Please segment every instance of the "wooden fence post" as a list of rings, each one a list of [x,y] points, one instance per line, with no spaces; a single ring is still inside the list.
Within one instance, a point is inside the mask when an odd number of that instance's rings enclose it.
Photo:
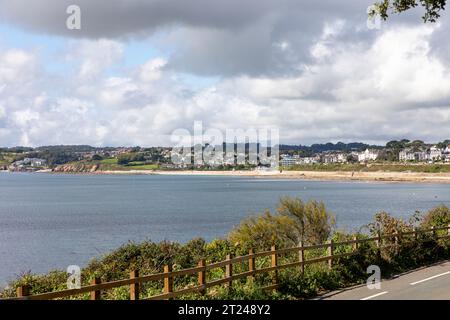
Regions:
[[[328,244],[328,254],[329,258],[328,263],[329,269],[331,270],[333,265],[333,261],[334,245],[333,240],[330,240]]]
[[[356,251],[358,250],[358,237],[355,235],[353,238],[354,243],[353,244],[353,250]]]
[[[135,282],[130,284],[130,300],[139,300],[139,294],[140,288],[139,283]],[[134,279],[139,278],[139,272],[136,270],[132,270],[130,273],[130,279],[132,280],[136,280]]]
[[[414,240],[417,240],[418,239],[418,235],[417,230],[414,226],[413,231],[413,236]]]
[[[101,291],[99,290],[93,290],[95,291],[91,291],[90,296],[90,300],[100,300],[101,296]],[[96,277],[91,280],[91,285],[96,285],[101,284],[101,282],[100,278]]]
[[[305,268],[304,262],[305,260],[303,245],[303,241],[300,241],[299,259],[299,262],[301,262],[300,269],[302,274],[304,274]]]
[[[276,267],[278,266],[278,257],[276,251],[276,247],[275,245],[271,247],[272,254],[271,257],[271,267],[277,268]],[[273,284],[276,285],[278,281],[278,271],[275,269],[274,273]]]
[[[173,267],[169,265],[165,265],[164,268],[164,294],[169,294],[173,292],[173,279],[171,276],[172,268]]]
[[[200,292],[203,296],[206,292],[206,263],[205,259],[202,259],[198,262],[198,266],[203,268],[202,270],[198,272],[198,285],[201,286],[205,286],[205,288],[200,290]]]
[[[228,278],[232,277],[233,273],[233,267],[232,263],[229,262],[225,267],[225,277]],[[231,279],[228,283],[227,281],[227,287],[230,288],[232,287],[232,281]],[[231,260],[231,256],[229,253],[226,257],[226,261],[230,261]]]
[[[253,281],[254,280],[254,276],[253,273],[255,270],[255,260],[254,253],[253,249],[250,249],[249,252],[249,272],[253,272],[251,274],[248,278],[249,281]]]
[[[450,225],[449,223],[447,231],[448,235],[450,235]]]
[[[399,236],[398,236],[399,234],[397,230],[394,232],[394,244],[397,245],[398,245],[399,241]]]
[[[26,297],[30,295],[30,287],[27,285],[22,285],[24,286],[19,286],[16,291],[17,297],[22,298]]]

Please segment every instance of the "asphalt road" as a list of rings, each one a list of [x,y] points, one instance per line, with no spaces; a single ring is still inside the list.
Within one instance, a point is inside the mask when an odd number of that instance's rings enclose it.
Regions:
[[[323,300],[329,299],[334,300],[450,300],[450,261],[437,264],[428,267],[415,270],[395,277],[391,279],[381,281],[381,289],[368,289],[366,285],[355,287],[329,293],[317,298]]]

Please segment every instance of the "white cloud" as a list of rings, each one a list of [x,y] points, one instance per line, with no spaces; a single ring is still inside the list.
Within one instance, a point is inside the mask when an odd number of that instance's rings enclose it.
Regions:
[[[140,76],[141,80],[145,82],[150,82],[155,81],[160,79],[162,75],[162,71],[161,69],[167,65],[167,59],[157,58],[151,60],[146,63],[141,67]]]
[[[6,113],[5,109],[1,104],[0,106],[0,120],[5,117]]]
[[[71,43],[70,50],[67,55],[66,58],[68,62],[74,61],[78,64],[77,67],[78,68],[77,73],[79,80],[84,81],[92,81],[110,67],[120,62],[123,57],[124,51],[124,46],[120,42],[104,39],[98,40],[87,40],[75,41]]]
[[[15,85],[22,86],[31,80],[36,67],[35,63],[35,58],[33,54],[26,52],[22,50],[14,49],[10,49],[0,53],[0,88],[3,88],[0,92],[5,90],[6,88],[10,89]]]
[[[6,145],[27,144],[33,145],[54,144],[132,145],[164,145],[170,143],[169,134],[177,128],[192,129],[194,120],[202,120],[205,126],[222,129],[267,126],[279,126],[282,141],[286,143],[309,143],[344,140],[378,142],[405,137],[439,141],[450,137],[450,61],[433,54],[433,37],[440,26],[392,27],[379,31],[373,39],[345,37],[348,24],[339,19],[323,25],[318,38],[307,47],[312,60],[301,64],[292,63],[293,73],[270,75],[235,75],[222,78],[213,85],[196,89],[177,79],[178,71],[169,67],[172,58],[153,58],[133,69],[117,68],[125,52],[126,46],[120,42],[107,40],[83,40],[70,42],[68,56],[76,67],[68,74],[60,75],[55,92],[53,75],[45,71],[45,64],[32,53],[12,49],[0,54],[0,89],[0,140]],[[296,53],[288,40],[270,41],[290,55]]]

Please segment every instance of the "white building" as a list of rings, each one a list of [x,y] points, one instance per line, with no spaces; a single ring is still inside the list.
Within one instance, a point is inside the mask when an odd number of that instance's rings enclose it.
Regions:
[[[293,157],[288,155],[283,155],[282,158],[281,162],[281,166],[286,167],[292,166],[296,164],[297,161],[298,160]]]
[[[450,145],[446,147],[443,151],[443,158],[446,162],[450,162]]]
[[[403,149],[399,154],[399,160],[402,161],[414,161],[421,162],[430,160],[430,155],[428,152],[424,151],[414,151],[410,149]]]
[[[414,161],[415,159],[415,153],[410,150],[406,149],[400,151],[399,156],[399,160],[402,161]]]
[[[343,163],[347,162],[347,154],[343,153],[324,153],[326,154],[322,154],[322,162],[325,163]]]
[[[424,151],[420,152],[416,152],[415,155],[415,161],[422,162],[430,160],[430,154],[427,152]]]
[[[314,156],[316,157],[307,157],[299,158],[299,164],[316,164],[320,162],[320,157]]]
[[[429,159],[429,160],[438,161],[443,159],[444,150],[439,148],[435,146],[434,146],[430,148]]]
[[[315,164],[320,162],[320,158],[319,156],[309,157],[300,157],[299,155],[295,155],[291,156],[286,154],[287,155],[281,155],[281,166],[288,167],[288,166],[310,164]]]
[[[362,152],[358,153],[358,161],[361,162],[373,161],[377,160],[379,153],[377,152],[379,151],[366,149],[364,152]]]
[[[46,164],[46,160],[45,159],[33,158],[24,158],[23,160],[13,163],[13,165],[18,166],[24,166],[39,167],[43,166]]]

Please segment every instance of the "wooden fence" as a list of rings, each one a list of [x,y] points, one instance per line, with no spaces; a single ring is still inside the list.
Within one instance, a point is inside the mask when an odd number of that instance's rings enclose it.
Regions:
[[[231,258],[230,254],[224,261],[208,264],[204,259],[200,260],[197,267],[174,271],[167,265],[162,273],[140,276],[138,270],[131,270],[129,279],[101,283],[98,278],[92,280],[90,285],[75,289],[31,295],[28,285],[17,288],[17,298],[10,298],[17,300],[47,300],[64,298],[89,293],[91,300],[99,300],[101,296],[101,291],[124,286],[129,286],[130,300],[140,300],[140,286],[144,283],[152,281],[163,281],[163,293],[144,299],[148,300],[157,300],[170,299],[190,293],[196,293],[205,294],[208,288],[224,285],[231,287],[235,280],[247,278],[252,279],[259,274],[273,272],[272,285],[263,288],[268,290],[277,288],[277,272],[282,269],[299,267],[303,273],[306,265],[327,262],[329,268],[332,268],[333,262],[336,259],[356,254],[359,244],[371,242],[375,242],[376,246],[381,249],[384,245],[382,240],[388,240],[395,245],[399,243],[406,235],[417,239],[419,234],[432,233],[434,239],[445,239],[450,238],[450,225],[446,227],[415,230],[407,232],[399,232],[391,234],[379,234],[375,237],[360,239],[356,237],[351,240],[340,242],[330,241],[324,244],[278,249],[273,246],[270,251],[258,252],[251,250],[248,255]],[[198,279],[196,286],[174,291],[174,278],[189,275],[197,275]],[[207,282],[207,272],[219,268],[225,269],[225,277],[220,279]],[[327,249],[327,255],[306,260],[304,252],[316,249]],[[298,261],[280,264],[278,257],[289,253],[298,253]],[[255,260],[262,257],[270,257],[270,266],[257,269]],[[247,263],[248,271],[233,275],[233,265]],[[336,253],[336,249],[341,246],[351,246],[351,252]],[[439,231],[445,231],[443,235],[438,235]]]

